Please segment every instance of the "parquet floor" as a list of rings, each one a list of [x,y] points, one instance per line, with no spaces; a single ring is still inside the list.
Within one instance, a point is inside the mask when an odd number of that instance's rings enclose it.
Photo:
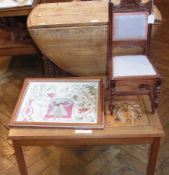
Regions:
[[[149,145],[116,145],[114,146],[94,146],[72,147],[25,147],[24,151],[28,168],[29,175],[145,175],[146,168],[149,149]],[[23,81],[24,77],[37,77],[42,76],[40,72],[39,62],[33,58],[17,58],[11,65],[7,73],[0,76],[0,175],[19,175],[17,164],[15,158],[14,151],[11,142],[7,140],[8,128],[9,130],[8,123]],[[163,83],[160,98],[159,114],[167,136],[162,140],[160,150],[158,162],[157,164],[156,175],[169,175],[169,1],[162,1],[157,3],[157,4],[162,12],[164,18],[164,22],[160,26],[152,43],[151,54],[156,65],[163,77]]]

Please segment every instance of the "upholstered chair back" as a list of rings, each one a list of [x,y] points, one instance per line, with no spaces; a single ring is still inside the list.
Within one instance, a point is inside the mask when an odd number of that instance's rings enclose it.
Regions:
[[[148,15],[150,15],[146,12],[128,12],[124,13],[114,13],[113,18],[113,41],[130,41],[147,40],[148,26]]]

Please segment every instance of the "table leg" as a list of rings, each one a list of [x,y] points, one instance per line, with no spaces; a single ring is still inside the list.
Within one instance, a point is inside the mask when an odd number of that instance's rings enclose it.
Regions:
[[[57,76],[55,75],[55,71],[56,67],[54,63],[50,61],[47,57],[43,56],[42,55],[43,62],[44,72],[44,76],[47,77],[53,77]]]
[[[17,141],[13,141],[14,148],[16,157],[18,164],[19,170],[21,175],[28,175],[26,166],[24,157],[22,149],[22,147]]]
[[[48,59],[44,56],[42,56],[43,62],[43,67],[44,77],[49,77],[49,63]]]
[[[154,175],[156,164],[158,153],[160,145],[160,138],[154,138],[154,140],[152,144],[151,145],[149,160],[148,166],[147,169],[147,175]]]

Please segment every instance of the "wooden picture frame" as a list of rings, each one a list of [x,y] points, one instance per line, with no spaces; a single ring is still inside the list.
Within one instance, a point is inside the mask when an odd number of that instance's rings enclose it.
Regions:
[[[9,126],[14,127],[41,127],[68,128],[99,129],[104,128],[103,100],[103,89],[102,80],[97,78],[32,78],[25,80],[18,100],[13,113]]]

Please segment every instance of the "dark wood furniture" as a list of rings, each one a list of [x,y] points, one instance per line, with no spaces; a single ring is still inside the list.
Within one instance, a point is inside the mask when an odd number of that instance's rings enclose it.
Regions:
[[[38,51],[36,47],[32,41],[26,42],[22,40],[17,40],[15,41],[8,41],[5,45],[1,46],[0,47],[0,56],[17,55],[38,54]],[[5,18],[8,17],[10,18],[18,16],[27,16],[30,12],[35,6],[36,5],[41,1],[39,0],[34,0],[32,6],[27,6],[11,8],[0,9],[0,18],[5,17]],[[12,33],[12,29],[11,27],[11,31]],[[26,26],[25,27],[26,29]]]
[[[0,9],[0,17],[5,17],[10,16],[8,17],[15,16],[23,16],[23,15],[25,16],[29,14],[30,12],[35,6],[36,5],[41,1],[39,0],[34,0],[32,5],[30,6],[23,6],[11,8],[8,8]]]
[[[110,86],[109,84],[110,92],[110,110],[112,115],[115,103],[115,96],[124,95],[143,95],[147,94],[150,98],[152,109],[153,114],[158,106],[158,95],[160,91],[161,77],[151,62],[149,58],[149,51],[151,35],[151,24],[148,23],[148,17],[151,13],[152,4],[151,1],[146,4],[141,4],[139,0],[129,1],[123,0],[119,6],[114,6],[110,0],[109,5],[109,13],[108,52],[108,70],[109,78]],[[112,56],[112,49],[119,47],[130,48],[131,47],[140,46],[143,50],[143,55],[122,55]]]
[[[36,54],[40,53],[33,41],[30,41],[30,38],[29,41],[30,42],[25,42],[18,40],[14,42],[10,41],[7,43],[5,44],[7,45],[0,46],[0,56],[19,55],[23,55]],[[27,17],[31,11],[37,4],[41,3],[58,2],[68,2],[73,0],[34,0],[32,6],[24,6],[12,8],[8,8],[0,9],[0,18],[9,18],[23,16]],[[26,20],[25,22],[25,28],[26,26]],[[46,70],[45,72],[47,72]],[[11,29],[12,31],[12,28]]]

